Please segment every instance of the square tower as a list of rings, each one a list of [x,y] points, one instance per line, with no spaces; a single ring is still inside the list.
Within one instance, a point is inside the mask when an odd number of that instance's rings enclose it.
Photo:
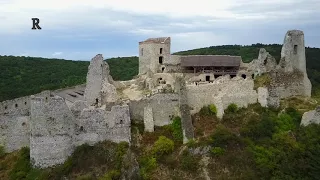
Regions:
[[[150,38],[144,41],[140,42],[139,43],[139,74],[143,74],[147,72],[149,68],[153,73],[158,73],[163,71],[162,66],[165,62],[169,60],[170,56],[171,37],[161,37],[159,38]]]

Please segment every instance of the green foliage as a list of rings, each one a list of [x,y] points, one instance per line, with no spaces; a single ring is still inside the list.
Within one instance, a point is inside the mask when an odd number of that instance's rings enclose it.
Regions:
[[[210,104],[210,105],[202,107],[199,112],[201,114],[199,115],[206,116],[215,116],[217,113],[217,109],[215,105],[214,104]]]
[[[213,147],[210,149],[210,153],[215,156],[220,156],[224,154],[225,152],[225,150],[223,148],[219,147]]]
[[[24,179],[26,178],[28,174],[31,169],[31,165],[29,161],[30,159],[29,152],[30,152],[29,148],[25,147],[23,148],[22,148],[19,154],[19,155],[18,159],[10,173],[10,175],[9,175],[11,180],[17,180]]]
[[[276,117],[276,115],[271,111],[266,111],[268,112],[263,112],[260,118],[262,119],[250,119],[246,125],[247,126],[242,127],[241,132],[241,133],[244,137],[248,137],[253,140],[255,141],[267,138],[270,139],[272,138],[272,134],[276,131],[275,128],[275,123],[273,119],[277,118]]]
[[[226,110],[227,113],[236,113],[238,110],[238,106],[236,104],[232,103],[230,104],[229,104]]]
[[[5,154],[4,146],[1,146],[0,144],[0,158],[4,156]]]
[[[182,169],[186,171],[192,172],[196,173],[199,166],[199,159],[198,159],[194,156],[191,154],[190,153],[188,150],[184,150],[181,156],[180,164]]]
[[[171,125],[170,125],[172,129],[172,134],[175,142],[182,143],[183,141],[183,134],[181,122],[181,118],[177,116],[173,118],[173,121]]]
[[[210,104],[209,106],[210,112],[211,114],[216,115],[217,113],[217,109],[215,105],[214,104]]]
[[[215,131],[211,137],[211,144],[216,147],[226,148],[227,146],[241,143],[240,139],[237,136],[224,126],[222,125],[218,125]]]
[[[121,142],[117,145],[116,154],[116,167],[117,169],[121,169],[121,168],[123,157],[126,153],[129,147],[129,144],[126,142]]]
[[[92,173],[87,173],[89,174],[82,175],[76,178],[78,179],[75,180],[90,180],[94,179],[94,175],[93,177]]]
[[[154,143],[153,147],[152,152],[153,155],[158,158],[163,156],[164,155],[171,154],[169,153],[173,152],[174,148],[174,142],[166,137],[164,136],[160,136],[158,140]]]
[[[150,176],[152,171],[157,168],[157,162],[156,158],[155,158],[151,156],[143,156],[140,160],[139,165],[140,163],[140,174],[143,180],[144,179],[150,179]]]
[[[279,132],[293,130],[296,128],[296,125],[293,119],[289,114],[283,113],[279,115],[279,117],[275,119],[276,125],[276,131]]]
[[[112,170],[107,173],[101,178],[98,180],[118,180],[120,178],[121,172],[118,170]]]
[[[265,87],[269,85],[271,81],[271,79],[269,75],[267,74],[262,74],[261,76],[257,76],[254,80],[254,87],[255,91],[258,87]]]
[[[186,144],[188,148],[193,148],[197,146],[195,145],[197,145],[195,140],[194,139],[190,139],[187,143],[188,144]]]

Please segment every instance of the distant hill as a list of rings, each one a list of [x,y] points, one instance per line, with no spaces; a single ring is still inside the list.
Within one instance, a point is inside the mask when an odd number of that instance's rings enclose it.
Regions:
[[[33,94],[46,90],[53,90],[85,83],[89,62],[87,61],[76,61],[57,59],[51,59],[32,57],[0,56],[0,101]],[[254,44],[249,46],[233,45],[214,46],[178,52],[173,54],[180,55],[241,55],[244,62],[249,62],[258,57],[259,49],[263,47],[278,60],[280,59],[281,45],[277,44],[263,45],[265,44]],[[114,80],[128,80],[138,74],[138,57],[118,57],[116,58],[106,59],[110,67],[110,72]],[[320,59],[320,48],[308,48],[307,46],[306,51],[308,76],[311,80],[314,87],[313,92],[314,95],[320,96],[320,64],[318,58]]]

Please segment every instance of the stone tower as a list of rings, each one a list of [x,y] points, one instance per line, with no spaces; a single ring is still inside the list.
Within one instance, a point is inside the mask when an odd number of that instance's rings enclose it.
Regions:
[[[159,38],[150,38],[142,42],[139,42],[139,74],[145,74],[150,68],[151,72],[156,73],[163,72],[165,67],[164,64],[169,60],[170,56],[170,49],[171,41],[170,37],[163,37]]]
[[[68,107],[63,98],[57,96],[55,97],[43,98],[45,97],[36,97],[32,96],[31,99],[31,108],[30,113],[31,117],[30,126],[31,133],[30,140],[30,159],[33,165],[34,166],[43,168],[52,166],[57,164],[61,164],[70,156],[74,149],[73,140],[75,125],[75,120],[71,112]]]
[[[301,71],[302,72],[306,73],[306,61],[305,50],[304,35],[303,31],[297,30],[291,30],[287,32],[285,36],[284,41],[281,52],[281,56],[280,65],[283,69],[284,67],[285,72],[291,72],[295,69],[297,69]]]

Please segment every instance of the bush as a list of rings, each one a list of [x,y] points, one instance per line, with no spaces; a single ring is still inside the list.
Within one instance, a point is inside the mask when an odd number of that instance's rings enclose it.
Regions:
[[[0,145],[0,158],[4,156],[5,155],[5,151],[3,146]]]
[[[199,166],[199,160],[194,156],[192,156],[188,150],[184,150],[181,157],[181,168],[186,171],[192,172],[196,172]]]
[[[283,114],[280,114],[278,118],[276,118],[276,129],[279,133],[280,132],[286,131],[293,130],[296,128],[296,125],[292,117],[289,115],[285,113],[281,113]]]
[[[214,104],[210,104],[209,107],[210,112],[212,115],[216,115],[217,113],[217,109],[215,105]]]
[[[181,143],[183,142],[183,134],[181,122],[181,118],[179,117],[174,117],[173,121],[171,125],[172,130],[172,134],[175,141]]]
[[[139,163],[141,168],[140,169],[140,174],[143,180],[144,179],[150,179],[150,174],[153,170],[157,168],[157,163],[156,158],[155,158],[151,156],[146,156],[141,158]]]
[[[30,152],[29,148],[25,147],[20,150],[18,158],[13,168],[10,172],[9,175],[11,180],[15,180],[26,179],[27,176],[29,172],[32,168],[30,162],[30,158],[29,154]]]
[[[227,112],[232,113],[236,113],[238,110],[238,106],[235,104],[233,103],[229,105],[228,106],[226,110]]]
[[[215,146],[224,148],[225,147],[228,145],[236,143],[240,143],[240,139],[234,134],[225,127],[222,125],[218,125],[216,130],[212,136],[211,137],[212,145]]]
[[[199,112],[200,115],[205,116],[213,116],[217,114],[217,109],[215,105],[214,104],[210,104],[210,105],[202,107]]]
[[[219,147],[213,147],[213,149],[212,147],[210,151],[212,155],[216,156],[220,156],[224,154],[225,152],[225,150],[223,148]]]
[[[155,142],[153,147],[152,150],[153,155],[157,156],[155,157],[160,157],[162,156],[170,153],[173,152],[174,148],[174,142],[166,137],[164,136],[160,136],[158,140]]]
[[[121,142],[117,145],[116,154],[116,168],[119,169],[121,168],[123,157],[126,153],[129,147],[129,144],[126,142]]]
[[[190,139],[187,143],[188,144],[186,144],[188,148],[192,148],[196,147],[196,141],[194,139]]]
[[[98,180],[117,180],[119,179],[121,174],[119,170],[112,170],[107,173],[101,178]]]

